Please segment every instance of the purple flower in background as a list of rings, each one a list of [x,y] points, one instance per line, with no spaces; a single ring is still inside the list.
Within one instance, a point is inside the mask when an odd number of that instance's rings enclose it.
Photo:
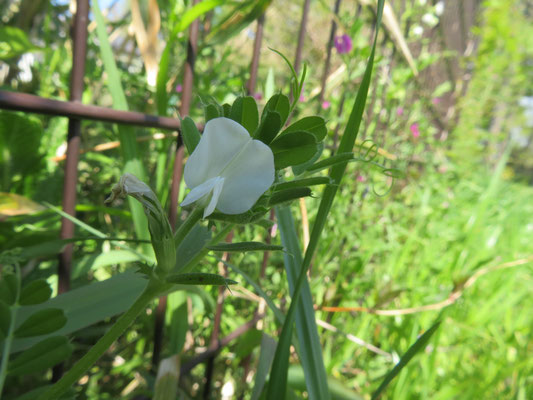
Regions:
[[[175,90],[177,93],[181,93],[183,89],[181,84],[178,84],[175,89]]]
[[[364,183],[366,180],[364,176],[360,175],[357,176],[357,181],[361,183]]]
[[[253,95],[254,99],[259,100],[263,99],[262,98],[262,94],[258,92],[259,93],[256,93]]]
[[[410,130],[412,134],[413,138],[418,138],[420,136],[420,132],[418,123],[414,123],[410,126]]]
[[[328,101],[323,101],[321,105],[322,109],[326,110],[327,109],[330,107],[330,102]]]
[[[403,106],[402,108],[401,106],[397,108],[396,112],[397,116],[402,116],[404,112]]]
[[[435,105],[439,104],[441,102],[441,98],[439,97],[434,98],[432,100],[432,104]]]
[[[344,34],[340,36],[336,36],[334,40],[334,44],[336,49],[339,54],[344,54],[348,53],[352,50],[353,46],[352,41],[349,35],[345,34]]]

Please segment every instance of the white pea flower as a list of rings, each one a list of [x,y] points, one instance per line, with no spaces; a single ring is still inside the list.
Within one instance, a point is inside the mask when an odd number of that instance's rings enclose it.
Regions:
[[[231,119],[221,117],[210,120],[205,126],[204,132],[199,143],[188,159],[184,171],[184,179],[191,191],[180,205],[186,206],[195,202],[204,207],[203,219],[209,216],[216,209],[225,214],[240,214],[250,209],[264,192],[273,184],[275,172],[273,153],[269,147],[260,141],[252,139],[245,128]]]

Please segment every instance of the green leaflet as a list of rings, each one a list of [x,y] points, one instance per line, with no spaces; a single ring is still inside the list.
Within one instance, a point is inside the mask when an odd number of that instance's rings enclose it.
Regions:
[[[257,251],[276,251],[283,250],[283,246],[278,245],[274,245],[257,242],[250,241],[251,242],[226,243],[222,243],[215,245],[207,246],[207,250],[208,249],[212,251],[225,252],[234,252]]]
[[[216,274],[204,273],[185,273],[183,274],[176,274],[170,275],[166,277],[166,281],[170,283],[186,285],[207,285],[226,286],[231,284],[235,284],[239,283],[235,281]]]

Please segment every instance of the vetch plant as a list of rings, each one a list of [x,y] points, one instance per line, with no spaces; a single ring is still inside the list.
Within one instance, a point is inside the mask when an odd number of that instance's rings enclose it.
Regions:
[[[185,165],[184,178],[187,185],[191,190],[181,205],[186,206],[196,202],[198,206],[204,207],[203,219],[207,217],[216,209],[225,214],[241,214],[250,209],[264,192],[274,183],[274,157],[271,149],[261,141],[252,139],[247,130],[240,124],[228,118],[219,117],[209,121],[206,125],[202,138]]]
[[[324,119],[318,116],[308,116],[287,124],[302,93],[306,67],[299,78],[292,65],[283,57],[291,69],[292,101],[280,92],[271,96],[260,114],[253,96],[240,96],[231,104],[220,105],[213,101],[205,105],[205,128],[202,136],[192,119],[187,117],[182,120],[182,136],[189,155],[184,172],[185,183],[190,190],[181,204],[189,213],[174,234],[159,199],[150,187],[132,174],[124,174],[113,188],[108,203],[118,197],[129,196],[141,203],[146,217],[155,258],[140,264],[138,272],[144,276],[142,291],[137,292],[137,298],[115,323],[60,380],[40,395],[38,399],[57,400],[78,381],[126,330],[137,317],[155,299],[176,290],[185,290],[186,285],[229,285],[237,282],[212,273],[191,272],[209,252],[235,252],[285,250],[284,261],[291,296],[289,311],[284,315],[257,285],[258,291],[265,299],[282,328],[271,367],[269,383],[265,387],[268,365],[264,366],[263,376],[257,379],[254,393],[266,392],[266,399],[283,399],[288,391],[286,387],[290,345],[294,343],[304,371],[309,399],[331,399],[315,318],[312,298],[307,273],[348,162],[359,161],[388,171],[367,157],[371,149],[363,156],[354,156],[353,151],[368,91],[374,58],[376,37],[369,60],[343,136],[335,154],[319,161],[325,148],[323,142],[328,133]],[[224,243],[223,239],[235,224],[272,223],[262,220],[271,208],[275,209],[283,246],[268,243],[248,242]],[[311,186],[323,186],[320,205],[315,217],[308,247],[304,253],[300,249],[297,232],[288,202],[311,195]],[[16,296],[4,305],[0,300],[0,312],[6,329],[2,326],[0,332],[7,338],[0,370],[0,382],[13,370],[9,356],[11,343],[19,334],[11,322],[15,318],[24,290],[15,277],[11,286]],[[169,383],[168,393],[175,393],[175,386],[179,380],[178,354],[174,354],[167,374],[163,362],[156,388],[156,397],[166,391],[164,386]],[[348,53],[352,47],[351,39],[344,34],[338,53]],[[71,350],[65,338],[55,339],[65,355],[56,361],[64,360]],[[47,311],[59,322],[51,328],[55,329],[65,322],[60,311]],[[384,1],[378,1],[377,33],[380,24]],[[39,356],[39,348],[30,354],[34,358]],[[207,239],[198,240],[198,231]],[[209,230],[203,220],[209,219]],[[323,169],[331,169],[326,177]],[[246,274],[239,272],[250,283]],[[47,301],[49,294],[41,299]]]

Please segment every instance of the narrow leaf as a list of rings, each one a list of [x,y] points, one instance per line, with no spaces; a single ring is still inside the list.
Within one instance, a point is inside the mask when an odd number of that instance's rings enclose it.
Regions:
[[[269,206],[279,205],[279,204],[291,201],[298,198],[307,197],[311,195],[311,189],[307,187],[297,187],[295,188],[287,189],[275,192],[269,199]]]
[[[67,320],[62,310],[57,308],[50,308],[44,310],[38,311],[26,319],[15,331],[15,337],[22,338],[42,335],[50,333],[58,330],[66,324]]]
[[[11,322],[11,310],[9,306],[2,301],[0,301],[0,341],[5,339],[8,335]]]
[[[216,245],[208,246],[207,247],[210,251],[227,252],[234,252],[257,251],[278,251],[283,250],[283,246],[277,245],[268,244],[259,242],[239,242],[237,243],[221,243]]]
[[[10,362],[8,372],[9,375],[25,375],[41,371],[51,367],[67,359],[72,353],[73,347],[65,336],[55,336],[44,340],[34,345]]]
[[[191,285],[208,285],[225,286],[231,284],[235,284],[239,283],[235,281],[216,274],[204,273],[186,273],[184,274],[179,274],[169,275],[166,279],[167,282],[176,284]]]
[[[181,120],[181,124],[183,139],[189,154],[193,154],[192,153],[198,144],[201,138],[200,133],[194,122],[191,118],[187,116]]]
[[[290,181],[284,182],[279,183],[273,186],[273,191],[277,192],[281,190],[290,189],[300,187],[305,187],[319,185],[328,184],[332,183],[329,177],[312,177],[310,178],[298,179]]]
[[[349,152],[339,153],[335,155],[314,164],[307,168],[307,172],[317,172],[319,171],[341,163],[345,163],[353,159],[353,153]]]
[[[261,349],[257,369],[254,380],[255,381],[251,399],[254,400],[259,400],[261,394],[263,390],[270,367],[274,356],[277,343],[274,339],[267,334],[263,333],[261,344]]]
[[[290,340],[292,333],[294,319],[301,314],[295,312],[299,307],[300,301],[299,297],[304,287],[308,286],[307,272],[326,221],[327,217],[346,167],[345,163],[333,167],[330,176],[335,184],[326,186],[318,211],[304,259],[296,266],[296,270],[299,275],[292,296],[291,304],[281,333],[272,368],[270,382],[267,394],[267,400],[278,400],[285,396],[289,360]],[[380,27],[384,4],[384,0],[378,0],[377,20],[374,39],[370,56],[344,133],[341,140],[338,151],[340,153],[350,152],[353,148],[360,126],[371,79],[378,33]],[[323,392],[315,392],[311,389],[316,388],[314,371],[306,369],[307,362],[302,362],[306,378],[310,399],[326,399],[330,397],[323,364],[318,367],[322,375],[317,378]],[[317,347],[316,343],[308,350],[321,351],[319,341]],[[305,350],[300,356],[305,355]],[[301,303],[306,304],[305,299]],[[300,330],[298,333],[300,341]],[[287,246],[288,251],[292,250]],[[290,215],[290,210],[286,212]],[[302,254],[298,252],[294,254]]]
[[[392,370],[388,373],[379,387],[372,395],[372,400],[378,399],[382,393],[388,385],[400,372],[418,352],[422,350],[426,345],[431,337],[439,327],[441,321],[437,321],[434,325],[430,327],[427,331],[418,338],[416,342],[411,345],[407,351],[400,359],[400,360]]]
[[[128,103],[122,86],[119,72],[114,59],[114,54],[106,30],[105,22],[99,7],[98,0],[91,3],[96,25],[96,31],[99,43],[101,56],[107,76],[107,83],[113,102],[113,108],[120,110],[128,110]],[[124,163],[123,173],[131,173],[141,180],[146,181],[146,175],[144,167],[137,153],[137,146],[134,129],[129,126],[119,125],[117,128],[121,145],[120,148]],[[148,226],[141,205],[129,198],[128,203],[131,210],[136,233],[139,239],[149,239]]]

